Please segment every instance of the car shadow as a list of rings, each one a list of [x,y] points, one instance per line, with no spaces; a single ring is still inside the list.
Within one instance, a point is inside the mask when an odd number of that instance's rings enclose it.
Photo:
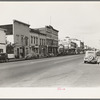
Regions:
[[[95,63],[91,62],[86,63],[84,64],[98,64],[99,66],[100,62]]]

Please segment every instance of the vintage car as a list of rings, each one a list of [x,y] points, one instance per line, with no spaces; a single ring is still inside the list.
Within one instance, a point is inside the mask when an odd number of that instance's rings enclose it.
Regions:
[[[84,59],[84,63],[98,63],[98,59],[97,52],[95,51],[86,51]]]
[[[0,62],[7,62],[9,60],[8,57],[7,53],[0,53]]]

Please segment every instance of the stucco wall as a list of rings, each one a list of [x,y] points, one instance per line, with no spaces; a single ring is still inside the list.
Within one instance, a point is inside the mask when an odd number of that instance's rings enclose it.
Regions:
[[[6,32],[5,34],[4,30],[0,29],[0,49],[3,49],[3,53],[6,53]]]
[[[21,47],[24,46],[25,49],[25,57],[30,52],[29,45],[30,45],[30,40],[29,39],[30,39],[30,33],[29,33],[29,25],[21,23],[19,21],[18,22],[14,20],[13,23],[14,42],[16,45],[14,49],[14,53],[15,53],[15,55],[17,55],[17,47],[19,49],[19,53],[21,53],[22,52],[22,50],[20,50]],[[23,44],[21,40],[21,36],[23,36],[23,38],[27,37],[28,38],[28,45],[25,45],[25,41],[23,41]],[[19,36],[19,39],[17,39],[17,34]],[[23,40],[24,40],[24,39]]]
[[[0,43],[6,43],[5,39],[6,40],[5,36],[6,38],[6,34],[1,28],[0,30]]]
[[[13,44],[14,42],[14,36],[12,35],[6,35],[7,42],[9,45],[9,43]]]

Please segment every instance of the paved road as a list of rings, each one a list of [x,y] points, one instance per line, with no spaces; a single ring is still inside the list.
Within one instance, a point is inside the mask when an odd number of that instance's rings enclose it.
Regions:
[[[100,86],[100,65],[96,64],[84,64],[83,61],[84,55],[72,55],[70,56],[56,57],[52,58],[48,58],[32,60],[23,61],[4,63],[0,63],[0,87],[60,87],[58,86],[63,87],[96,87]]]

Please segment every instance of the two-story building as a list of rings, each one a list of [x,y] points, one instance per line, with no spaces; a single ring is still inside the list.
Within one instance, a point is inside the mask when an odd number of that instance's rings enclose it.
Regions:
[[[39,28],[39,31],[42,33],[46,34],[46,47],[47,49],[46,50],[47,54],[52,53],[55,55],[57,55],[58,47],[58,33],[59,31],[55,29],[51,26],[46,26],[42,28]]]
[[[39,32],[37,30],[30,28],[30,48],[31,54],[32,52],[39,53]]]
[[[13,20],[13,24],[5,25],[0,25],[1,28],[6,29],[6,35],[7,43],[11,45],[13,48],[11,48],[10,52],[8,48],[8,53],[10,53],[14,54],[14,57],[18,58],[22,58],[26,56],[30,51],[29,46],[29,40],[30,36],[29,27],[30,25],[17,20]]]
[[[21,57],[25,57],[30,51],[29,44],[30,46],[30,34],[29,30],[30,32],[29,27],[31,25],[15,20],[13,22],[13,26],[14,40],[14,45],[15,43],[14,47],[15,45],[14,51],[14,55],[15,53],[16,57],[21,58]]]
[[[45,34],[41,32],[37,29],[32,29],[31,27],[30,32],[30,42],[31,52],[39,53],[40,55],[45,56],[46,54],[46,34]]]

